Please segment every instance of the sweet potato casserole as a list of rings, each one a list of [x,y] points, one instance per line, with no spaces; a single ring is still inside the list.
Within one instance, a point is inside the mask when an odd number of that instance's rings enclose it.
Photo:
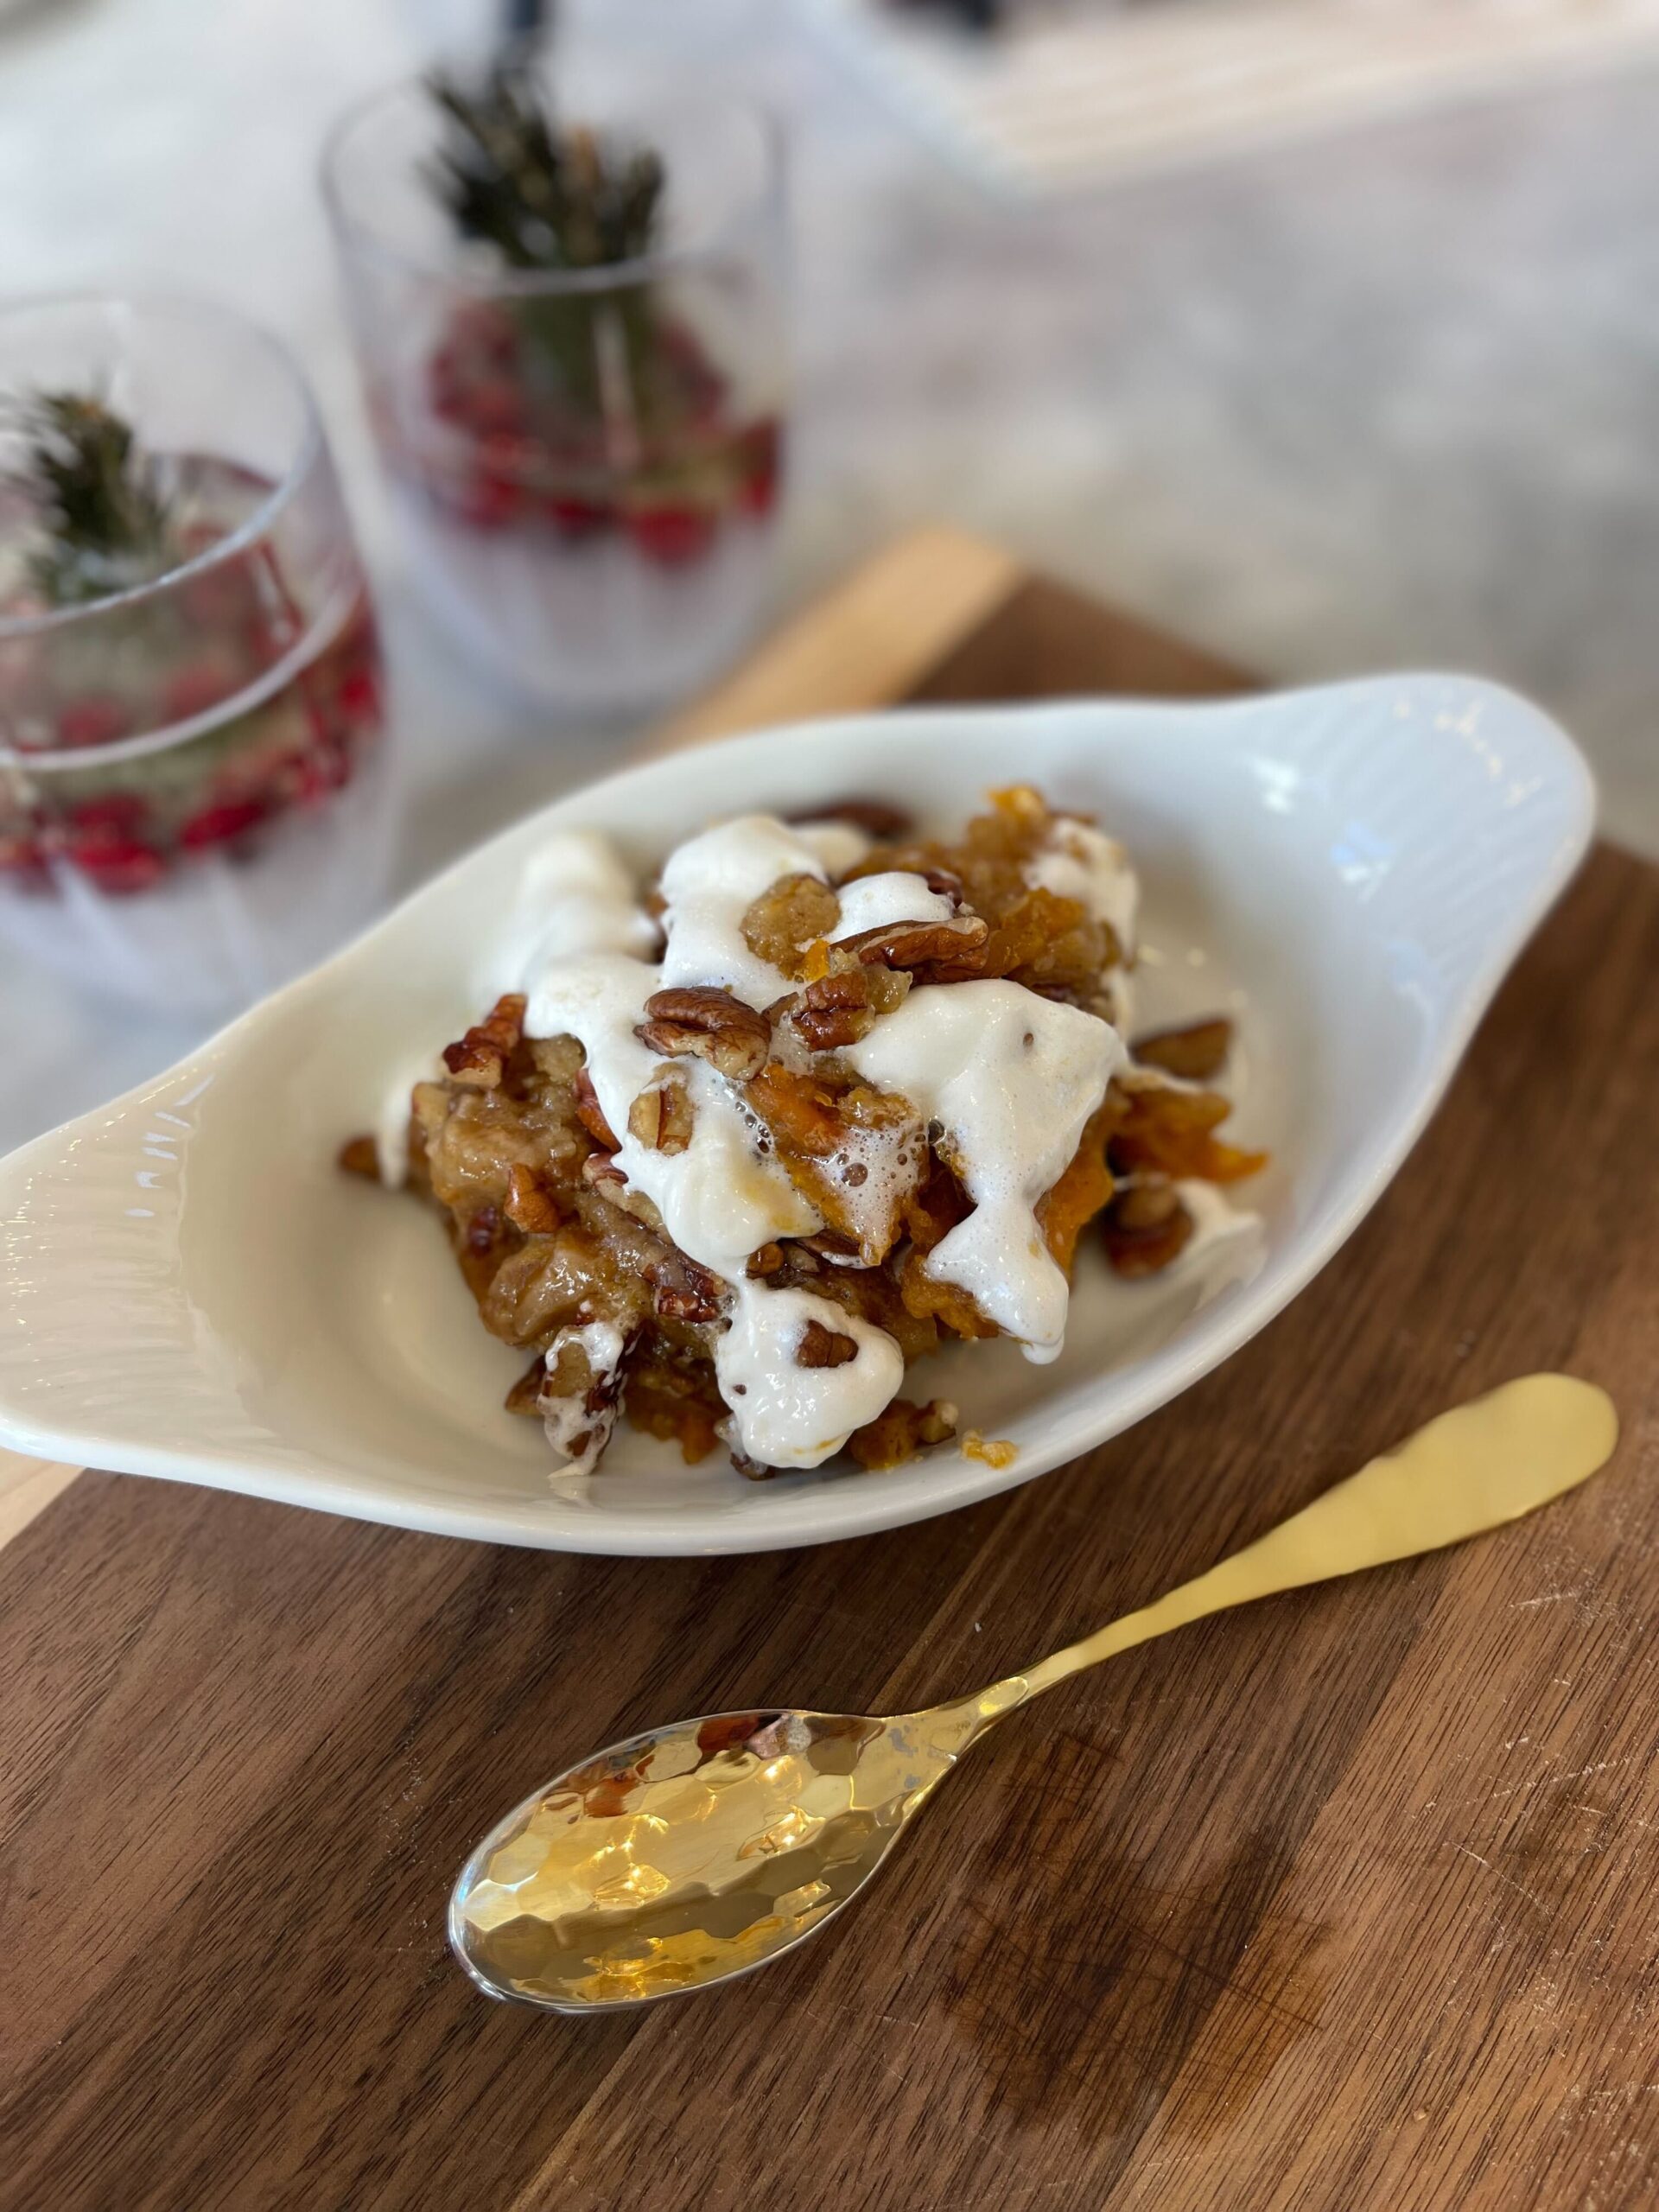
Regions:
[[[723,1441],[746,1474],[817,1465],[843,1448],[864,1467],[887,1467],[956,1434],[957,1408],[922,1390],[901,1396],[907,1369],[950,1338],[1013,1338],[1039,1363],[1059,1353],[1079,1238],[1094,1221],[1112,1269],[1128,1276],[1164,1269],[1226,1208],[1217,1192],[1264,1164],[1217,1135],[1230,1105],[1209,1084],[1227,1057],[1230,1025],[1217,1019],[1125,1043],[1138,887],[1123,849],[1089,822],[1020,787],[1001,791],[954,842],[919,837],[891,810],[852,803],[795,825],[760,814],[718,824],[677,849],[653,884],[637,887],[610,843],[593,833],[559,833],[536,855],[480,1002],[495,1001],[393,1108],[385,1135],[346,1145],[346,1166],[410,1185],[440,1208],[486,1328],[531,1358],[508,1405],[542,1420],[562,1461],[591,1470],[620,1415],[698,1460]]]

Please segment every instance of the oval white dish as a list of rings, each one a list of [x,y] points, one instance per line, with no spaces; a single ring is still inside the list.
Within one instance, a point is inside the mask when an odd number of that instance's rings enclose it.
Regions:
[[[770,1548],[855,1535],[961,1506],[1068,1461],[1162,1405],[1263,1327],[1333,1255],[1387,1185],[1435,1104],[1497,982],[1574,868],[1592,832],[1593,787],[1576,748],[1540,711],[1472,678],[1395,676],[1216,705],[1106,703],[906,712],[769,731],[637,767],[559,803],[466,857],[336,958],[267,1000],[168,1073],[0,1160],[0,1440],[25,1453],[207,1484],[432,1532],[569,1550],[673,1554]],[[794,812],[843,794],[887,797],[950,827],[995,784],[1032,780],[1058,804],[1092,810],[1128,844],[1143,880],[1146,952],[1138,1024],[1225,1009],[1240,1021],[1243,1103],[1229,1133],[1273,1151],[1272,1169],[1244,1190],[1264,1219],[1262,1236],[1210,1248],[1206,1265],[1135,1286],[1082,1268],[1062,1360],[1036,1368],[1009,1345],[957,1347],[916,1379],[960,1403],[963,1425],[1017,1448],[1001,1468],[950,1446],[882,1474],[829,1469],[752,1484],[719,1459],[685,1470],[671,1450],[620,1427],[595,1478],[551,1482],[541,1430],[500,1407],[521,1360],[482,1332],[434,1214],[337,1174],[340,1141],[372,1124],[391,1073],[419,1074],[429,1053],[479,1014],[472,977],[527,854],[550,826],[602,828],[642,867],[710,817],[761,807]]]

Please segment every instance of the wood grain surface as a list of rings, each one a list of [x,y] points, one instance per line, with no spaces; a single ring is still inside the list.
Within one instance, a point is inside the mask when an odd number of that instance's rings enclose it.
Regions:
[[[477,1548],[163,1484],[85,1475],[0,1553],[0,2204],[32,2212],[411,2207],[473,2212],[733,2212],[753,2206],[1226,2212],[1236,2207],[1637,2210],[1659,2196],[1659,1466],[1654,1351],[1659,1341],[1659,872],[1599,849],[1502,994],[1451,1096],[1389,1195],[1341,1256],[1269,1330],[1186,1396],[1072,1468],[925,1526],[811,1552],[722,1560],[610,1561]],[[640,2016],[574,2023],[484,2001],[447,1960],[442,1910],[458,1860],[488,1818],[577,1755],[652,1720],[751,1701],[893,1710],[987,1680],[1202,1567],[1449,1402],[1543,1365],[1611,1387],[1627,1425],[1613,1467],[1550,1513],[1465,1550],[1212,1621],[1065,1689],[990,1739],[864,1903],[792,1960],[747,1983]],[[1045,585],[1025,584],[918,686],[929,695],[1225,689],[1230,671]]]

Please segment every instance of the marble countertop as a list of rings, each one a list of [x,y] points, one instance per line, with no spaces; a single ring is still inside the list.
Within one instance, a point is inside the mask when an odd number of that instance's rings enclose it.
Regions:
[[[588,0],[571,11],[585,66],[747,83],[780,108],[791,128],[797,232],[799,437],[779,607],[786,610],[901,526],[944,516],[995,535],[1050,570],[1139,608],[1286,682],[1382,666],[1452,664],[1491,674],[1540,697],[1585,744],[1601,777],[1608,833],[1659,857],[1659,71],[1635,70],[1121,186],[1088,201],[1021,212],[996,206],[937,164],[770,0]],[[467,27],[467,0],[61,0],[0,22],[0,267],[9,292],[150,284],[213,292],[281,330],[318,388],[385,609],[411,796],[403,880],[625,751],[628,734],[555,735],[434,642],[410,606],[371,458],[314,178],[323,130],[352,97],[417,66]],[[66,1001],[38,977],[0,971],[9,1073],[0,1080],[0,1148],[139,1079],[194,1041],[192,1030]]]

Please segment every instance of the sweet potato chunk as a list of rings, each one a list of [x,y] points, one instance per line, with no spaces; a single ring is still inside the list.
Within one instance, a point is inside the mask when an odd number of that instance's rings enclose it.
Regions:
[[[1213,1132],[1230,1112],[1230,1103],[1219,1094],[1160,1085],[1126,1089],[1127,1109],[1109,1147],[1113,1168],[1122,1174],[1147,1168],[1177,1179],[1189,1177],[1227,1185],[1256,1173],[1267,1164],[1266,1154],[1243,1150],[1216,1138]]]

